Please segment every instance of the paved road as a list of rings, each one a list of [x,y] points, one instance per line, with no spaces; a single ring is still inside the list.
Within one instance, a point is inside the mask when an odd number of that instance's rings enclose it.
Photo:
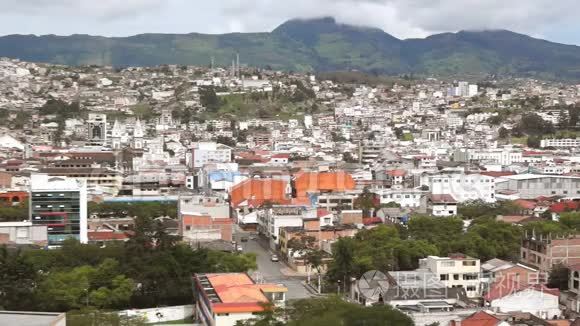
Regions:
[[[257,254],[257,259],[258,271],[250,273],[253,278],[258,282],[278,283],[282,283],[288,288],[287,299],[295,299],[308,298],[312,296],[310,292],[302,284],[303,279],[299,277],[290,277],[285,275],[280,271],[287,266],[281,262],[272,262],[270,258],[272,253],[259,243],[258,240],[249,240],[246,242],[239,242],[244,250],[244,252],[251,252]]]

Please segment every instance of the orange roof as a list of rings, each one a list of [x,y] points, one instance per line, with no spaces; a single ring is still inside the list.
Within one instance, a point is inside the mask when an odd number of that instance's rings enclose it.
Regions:
[[[300,197],[306,196],[306,192],[329,191],[343,191],[355,189],[356,183],[350,174],[343,171],[338,172],[323,172],[319,173],[313,172],[308,172],[298,175],[295,180],[295,185],[297,196]]]
[[[286,190],[287,182],[282,180],[266,179],[248,179],[231,188],[230,197],[230,202],[233,207],[238,207],[243,201],[250,200],[260,203],[267,201],[271,201],[277,203],[286,201]]]
[[[498,318],[483,311],[479,311],[468,317],[462,321],[461,321],[460,325],[463,326],[493,326],[497,325],[500,321]]]
[[[207,274],[206,276],[214,289],[221,302],[217,303],[212,303],[212,310],[216,313],[253,312],[259,312],[264,310],[264,303],[270,302],[263,292],[286,292],[287,288],[273,284],[257,284],[245,273],[222,273],[218,274]]]

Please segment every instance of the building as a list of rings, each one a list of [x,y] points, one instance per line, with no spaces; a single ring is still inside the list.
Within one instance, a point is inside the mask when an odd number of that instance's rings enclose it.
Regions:
[[[66,313],[42,312],[36,312],[14,311],[0,311],[0,325],[8,325],[31,326],[66,326]]]
[[[485,202],[492,203],[496,201],[495,194],[495,187],[494,178],[486,175],[478,174],[448,173],[440,174],[425,174],[421,176],[421,185],[427,185],[433,195],[450,195],[459,202],[477,200],[481,200]]]
[[[304,223],[303,219],[308,217],[308,212],[305,207],[301,206],[276,206],[258,211],[258,231],[269,239],[271,249],[278,249],[280,242],[280,232],[281,228],[290,227],[302,227]],[[312,210],[311,213],[312,217],[316,217],[316,210]]]
[[[15,245],[27,245],[46,246],[48,243],[47,225],[34,225],[29,221],[25,221],[23,222],[0,222],[0,245],[6,245],[10,246]]]
[[[580,138],[574,138],[576,139],[569,138],[565,138],[563,139],[542,139],[540,143],[540,147],[543,148],[549,147],[560,148],[573,148],[580,147]]]
[[[455,306],[465,306],[468,300],[464,288],[457,287],[453,288],[447,288],[445,284],[441,281],[439,276],[425,269],[413,271],[408,271],[388,272],[386,275],[380,272],[366,272],[356,283],[351,285],[351,297],[357,302],[363,305],[368,306],[380,303],[388,304],[404,312],[421,312],[425,313],[442,312],[449,312],[453,310]]]
[[[444,195],[430,195],[428,199],[428,212],[435,216],[452,216],[457,215],[458,204],[454,197],[445,193]]]
[[[479,297],[481,293],[480,280],[480,260],[461,254],[454,254],[447,257],[430,256],[419,260],[420,269],[427,269],[439,277],[439,279],[447,288],[464,288],[468,297],[473,298]]]
[[[356,183],[350,174],[342,171],[338,172],[308,172],[299,174],[294,181],[295,195],[299,198],[307,197],[309,193],[320,193],[339,192],[343,192],[355,189]]]
[[[580,177],[570,176],[547,175],[535,174],[520,174],[518,175],[504,176],[496,180],[496,191],[508,191],[517,193],[520,198],[525,199],[535,199],[542,196],[544,197],[561,196],[568,199],[580,199]]]
[[[180,234],[184,240],[191,243],[195,243],[218,240],[232,241],[233,229],[234,220],[230,218],[230,206],[222,197],[214,196],[192,195],[184,195],[179,197],[178,206],[178,210],[180,226]]]
[[[427,192],[419,190],[413,189],[385,189],[381,190],[378,190],[377,193],[380,197],[380,204],[387,204],[391,202],[394,202],[398,204],[402,207],[419,208],[423,203],[423,201],[426,197]]]
[[[287,288],[281,285],[275,284],[258,284],[245,273],[225,273],[221,274],[194,274],[195,315],[199,324],[206,326],[234,326],[237,322],[255,318],[260,313],[264,311],[266,304],[272,304],[276,306],[283,306],[285,303],[285,295]]]
[[[87,226],[87,190],[86,183],[82,180],[64,177],[53,177],[41,174],[31,174],[30,193],[30,219],[33,225],[43,225],[48,227],[48,246],[58,246],[65,240],[71,238],[77,239],[82,243],[88,243]]]
[[[491,307],[495,311],[502,313],[514,312],[516,311],[525,313],[529,313],[537,317],[544,319],[558,319],[562,314],[559,303],[560,290],[556,289],[551,289],[541,285],[522,285],[515,283],[510,284],[500,284],[497,286],[492,285],[491,289],[484,297],[487,306]]]
[[[542,272],[549,272],[553,266],[560,264],[571,265],[580,264],[580,237],[571,235],[573,236],[558,238],[553,238],[549,236],[538,236],[533,235],[525,237],[522,242],[520,259],[522,263],[529,265],[538,269]]]
[[[87,140],[88,139],[90,144],[93,145],[103,146],[107,144],[107,118],[106,114],[89,113],[87,124],[88,134]]]
[[[200,168],[209,163],[227,163],[231,162],[232,158],[232,148],[222,144],[207,142],[203,143],[197,143],[193,146],[192,153],[191,165],[195,168]]]

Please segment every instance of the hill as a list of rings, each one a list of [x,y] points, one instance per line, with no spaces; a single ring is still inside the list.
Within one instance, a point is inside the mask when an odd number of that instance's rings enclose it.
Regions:
[[[383,74],[415,73],[425,75],[450,76],[498,74],[543,78],[580,80],[580,47],[555,43],[504,30],[475,32],[465,31],[433,35],[424,39],[400,40],[378,29],[339,24],[332,17],[308,20],[290,20],[269,33],[237,33],[217,35],[197,34],[144,34],[128,37],[118,37],[110,38],[86,35],[54,36],[11,35],[0,37],[0,55],[30,61],[74,65],[91,64],[121,66],[147,66],[165,64],[207,65],[211,57],[215,58],[216,64],[228,66],[236,53],[240,53],[243,62],[253,66],[269,66],[276,69],[307,71],[357,70]]]

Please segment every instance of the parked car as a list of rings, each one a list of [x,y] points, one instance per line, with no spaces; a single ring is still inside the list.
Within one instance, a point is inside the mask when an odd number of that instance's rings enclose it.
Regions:
[[[278,256],[276,254],[272,254],[271,257],[271,261],[274,262],[278,262],[279,260]]]
[[[243,250],[243,248],[240,244],[239,246],[238,244],[237,249],[238,252],[242,252]]]
[[[241,238],[241,242],[248,242],[248,237],[244,237],[246,236],[242,237]]]

